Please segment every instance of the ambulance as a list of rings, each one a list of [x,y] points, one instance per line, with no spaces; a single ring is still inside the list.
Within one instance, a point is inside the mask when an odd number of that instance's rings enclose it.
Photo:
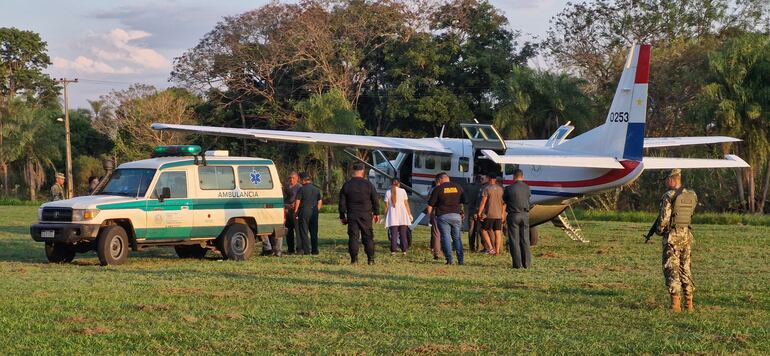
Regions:
[[[157,147],[152,154],[154,158],[121,164],[93,194],[44,204],[39,209],[38,223],[29,227],[33,241],[45,243],[45,253],[48,261],[55,263],[69,263],[77,254],[95,250],[101,265],[117,265],[125,262],[129,252],[157,246],[173,246],[179,258],[204,258],[209,250],[219,251],[226,260],[247,260],[254,252],[257,238],[281,237],[285,234],[282,189],[277,170],[273,162],[267,159],[244,157],[230,157],[226,151],[207,151],[201,154],[201,147],[193,145]]]

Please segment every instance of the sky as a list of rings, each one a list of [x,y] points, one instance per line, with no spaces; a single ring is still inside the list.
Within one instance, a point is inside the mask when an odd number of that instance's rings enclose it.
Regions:
[[[89,108],[87,100],[94,100],[114,90],[121,90],[134,83],[150,84],[162,89],[171,85],[168,81],[174,58],[179,56],[192,47],[224,17],[239,14],[271,2],[267,0],[156,0],[152,1],[144,0],[2,0],[0,7],[0,27],[14,27],[39,33],[48,46],[48,53],[53,63],[46,71],[54,78],[77,78],[80,82],[69,85],[70,108]],[[511,28],[522,32],[528,37],[536,36],[544,37],[549,26],[549,20],[565,6],[567,0],[489,0],[508,17]]]

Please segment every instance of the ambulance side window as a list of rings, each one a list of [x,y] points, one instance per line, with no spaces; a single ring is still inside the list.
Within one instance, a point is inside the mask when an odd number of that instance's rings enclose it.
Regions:
[[[263,189],[273,189],[273,181],[268,167],[264,166],[240,166],[238,169],[238,175],[240,188],[248,190]]]
[[[152,196],[153,199],[157,199],[162,192],[162,189],[168,187],[171,193],[170,198],[174,199],[177,198],[187,198],[187,189],[186,172],[179,171],[177,172],[163,172],[160,176],[153,191]]]
[[[198,172],[200,181],[200,189],[205,190],[231,190],[235,189],[235,181],[233,168],[228,166],[203,166],[198,168]]]

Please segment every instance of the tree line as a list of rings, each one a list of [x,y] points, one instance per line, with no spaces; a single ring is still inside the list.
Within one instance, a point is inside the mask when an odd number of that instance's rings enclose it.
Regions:
[[[764,0],[599,0],[570,4],[550,20],[550,29],[543,38],[528,38],[487,0],[308,0],[293,4],[273,3],[223,19],[194,46],[175,59],[170,78],[175,87],[161,90],[140,84],[95,98],[88,109],[73,110],[73,139],[76,173],[99,175],[101,157],[125,161],[147,157],[153,145],[194,142],[206,148],[227,149],[234,153],[270,157],[284,170],[309,170],[329,198],[341,186],[349,159],[336,148],[194,136],[152,131],[148,123],[156,122],[409,137],[460,136],[459,122],[493,123],[507,139],[546,139],[559,125],[572,121],[578,134],[604,121],[629,46],[634,43],[653,43],[646,136],[732,135],[745,141],[737,145],[648,151],[647,155],[718,157],[729,151],[739,154],[753,166],[747,170],[688,171],[684,180],[699,192],[706,210],[764,213],[770,179],[768,131],[770,58],[768,27],[770,5]],[[63,167],[63,128],[54,120],[62,115],[57,99],[60,87],[42,72],[49,63],[45,42],[32,32],[5,28],[0,30],[0,168],[4,195],[35,198],[56,167]],[[661,188],[656,173],[647,173],[634,184],[583,202],[588,206],[603,209],[653,209]],[[527,65],[535,59],[548,63],[546,70]]]

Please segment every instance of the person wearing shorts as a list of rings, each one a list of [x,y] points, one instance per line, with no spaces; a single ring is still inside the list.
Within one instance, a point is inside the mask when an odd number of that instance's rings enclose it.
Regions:
[[[490,256],[499,254],[502,249],[502,221],[505,208],[503,201],[503,190],[502,186],[498,184],[498,177],[494,174],[490,174],[488,183],[482,192],[482,196],[479,208],[479,215],[478,219],[482,222],[482,234],[485,242],[490,240],[490,246],[488,248]]]

